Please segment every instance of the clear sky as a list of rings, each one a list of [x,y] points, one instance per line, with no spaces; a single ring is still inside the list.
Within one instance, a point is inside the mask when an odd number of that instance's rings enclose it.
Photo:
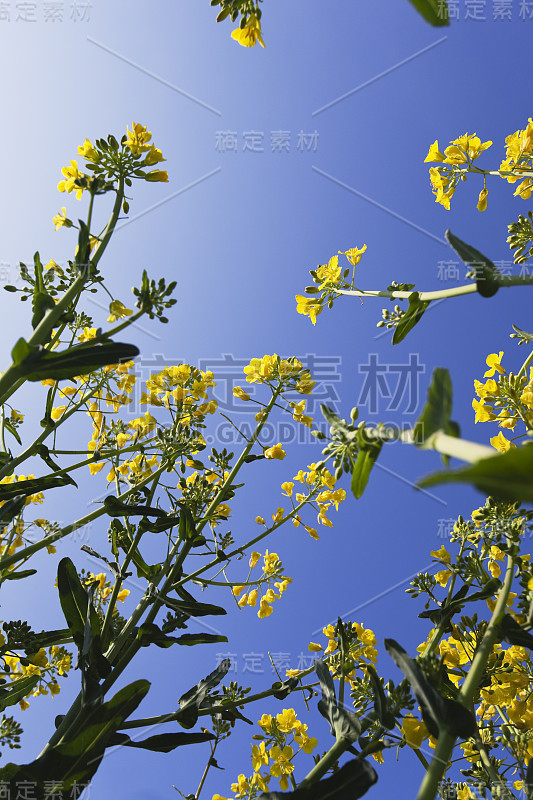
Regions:
[[[143,271],[179,281],[168,327],[148,322],[127,333],[140,349],[139,370],[147,376],[153,364],[186,361],[220,373],[218,400],[251,357],[273,352],[306,358],[321,374],[318,394],[345,417],[359,403],[361,418],[410,426],[420,411],[434,366],[449,367],[454,387],[454,413],[464,436],[486,444],[496,429],[473,424],[473,378],[482,378],[487,354],[503,349],[509,369],[519,369],[524,355],[508,337],[512,323],[530,330],[531,289],[506,289],[490,301],[474,295],[436,304],[402,344],[392,348],[389,334],[376,328],[383,302],[343,298],[315,324],[296,314],[294,297],[309,283],[308,271],[347,247],[368,245],[357,274],[360,289],[384,289],[393,280],[411,282],[424,291],[462,284],[466,271],[442,238],[447,227],[511,273],[518,272],[506,243],[507,227],[529,204],[512,196],[513,187],[493,179],[486,213],[475,210],[481,183],[472,178],[458,189],[449,213],[433,201],[424,157],[436,137],[443,146],[466,131],[495,142],[481,162],[496,169],[503,157],[505,136],[526,125],[533,108],[526,80],[533,27],[533,3],[520,0],[460,0],[450,3],[456,17],[449,28],[431,29],[405,0],[264,1],[264,48],[245,49],[230,38],[231,23],[215,24],[216,12],[206,0],[93,3],[13,2],[0,4],[2,103],[1,282],[15,283],[17,263],[39,250],[46,261],[71,258],[75,238],[67,229],[55,233],[50,219],[67,200],[55,190],[61,172],[84,139],[123,133],[132,120],[147,125],[166,158],[170,183],[135,185],[129,219],[121,225],[102,265],[109,288],[125,303]],[[439,466],[438,456],[391,444],[384,451],[361,501],[349,497],[317,543],[300,529],[283,529],[269,543],[295,581],[268,620],[234,608],[215,628],[229,637],[229,645],[146,650],[123,680],[148,677],[154,685],[141,710],[149,714],[173,710],[180,695],[212,669],[223,653],[235,656],[232,679],[261,691],[275,679],[266,652],[285,654],[293,667],[323,626],[342,616],[374,629],[380,650],[379,670],[386,678],[399,675],[380,643],[391,636],[412,652],[428,631],[417,615],[422,609],[403,593],[410,576],[430,564],[429,552],[443,545],[449,521],[476,508],[484,499],[467,487],[444,487],[420,494],[412,483]],[[185,793],[195,791],[207,755],[200,745],[162,755],[124,749],[108,753],[89,793],[99,800],[174,797],[173,783]],[[295,429],[276,427],[270,442],[287,441],[285,461],[250,465],[248,491],[233,505],[233,535],[246,537],[257,513],[266,517],[282,503],[280,484],[320,456],[317,442],[294,442]],[[59,605],[52,589],[56,562],[48,555],[40,574],[2,599],[2,620],[28,617],[36,629],[62,627]],[[27,730],[22,751],[2,754],[13,760],[34,758],[78,683],[73,673],[57,699],[41,698],[21,718]],[[250,728],[242,723],[217,758],[225,772],[211,772],[202,795],[226,794],[239,772],[250,773]],[[403,752],[399,770],[390,751],[374,794],[412,797],[422,770],[411,752]],[[85,482],[77,495],[67,489],[51,499],[46,514],[66,523],[106,493],[104,473]],[[3,292],[1,354],[6,365],[13,342],[29,328],[29,309]],[[373,407],[363,391],[368,365],[381,365],[384,378]],[[68,553],[79,567],[100,571],[74,540],[58,546],[57,560]],[[322,751],[331,745],[326,724],[313,714],[308,724]],[[40,409],[34,393],[25,399],[28,437]],[[218,444],[236,449],[221,418],[211,432]],[[249,712],[252,720],[292,704],[267,701]],[[396,400],[399,376],[414,364],[418,376]],[[97,549],[107,538],[104,527],[90,532],[90,544]],[[96,295],[94,318],[103,322],[107,300]],[[205,600],[231,603],[222,592]],[[68,197],[68,212],[75,217],[76,200]],[[131,607],[141,588],[132,581]],[[91,430],[80,425],[81,442]]]

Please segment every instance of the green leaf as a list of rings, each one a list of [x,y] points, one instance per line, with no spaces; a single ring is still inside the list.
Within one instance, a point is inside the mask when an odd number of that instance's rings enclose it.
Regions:
[[[56,464],[50,456],[48,447],[41,443],[35,449],[35,454],[39,455],[42,459],[52,470],[57,471],[61,470],[60,465]],[[69,484],[71,484],[78,488],[78,485],[70,475],[66,475],[62,476],[68,479]]]
[[[449,698],[442,697],[429,682],[421,668],[406,652],[398,643],[391,639],[385,639],[385,646],[389,654],[408,680],[421,708],[423,719],[431,735],[438,736],[441,729],[449,730],[453,735],[463,738],[467,738],[474,735],[477,730],[477,724],[473,713],[458,702]]]
[[[19,434],[17,430],[8,420],[4,420],[4,426],[14,437],[20,446],[21,444],[22,446],[22,442]]]
[[[269,792],[259,795],[258,800],[357,800],[367,793],[368,789],[378,781],[378,775],[368,761],[359,757],[347,762],[331,776],[325,779],[289,792]]]
[[[0,531],[6,527],[22,510],[25,506],[26,500],[26,495],[23,493],[18,493],[6,502],[0,508]]]
[[[379,677],[375,667],[371,663],[365,664],[365,668],[372,686],[374,699],[374,706],[378,719],[386,729],[391,730],[395,727],[395,716],[388,709],[387,699],[383,687],[383,679]]]
[[[20,495],[26,496],[46,491],[49,489],[70,484],[72,480],[65,476],[46,476],[38,478],[19,481],[9,484],[0,484],[0,501],[10,500],[15,498]]]
[[[318,710],[330,724],[330,732],[337,739],[342,738],[352,743],[357,741],[361,732],[361,724],[359,719],[356,714],[348,710],[338,707],[333,680],[327,664],[323,661],[317,661],[315,664],[316,673],[320,683],[322,694],[322,698],[318,703]]]
[[[20,361],[18,365],[21,376],[32,382],[51,379],[59,380],[70,379],[79,375],[86,375],[97,370],[106,365],[121,363],[132,359],[139,354],[138,347],[129,344],[108,341],[98,344],[83,344],[74,346],[63,352],[53,352],[47,351],[42,348],[36,353],[32,352]]]
[[[103,502],[105,510],[108,515],[113,517],[139,515],[147,515],[161,517],[166,517],[167,515],[163,509],[141,505],[130,505],[119,500],[115,496],[111,495],[106,497]]]
[[[476,285],[477,290],[480,295],[487,298],[491,297],[496,294],[500,286],[499,279],[500,273],[492,262],[479,251],[466,243],[447,230],[444,235],[447,241],[452,248],[466,264],[473,267],[477,278]]]
[[[278,681],[271,685],[271,689],[274,690],[272,693],[275,698],[279,700],[285,699],[295,688],[298,684],[300,680],[297,676],[292,676],[294,677],[289,678],[282,682]]]
[[[433,26],[438,27],[449,25],[449,14],[447,5],[445,0],[409,0],[423,18]]]
[[[35,346],[30,346],[21,336],[14,346],[11,352],[12,360],[15,366],[17,366],[32,354],[37,354],[39,349]]]
[[[179,537],[182,541],[196,538],[196,530],[194,518],[188,506],[180,504],[181,509],[179,523]]]
[[[377,441],[365,444],[359,449],[352,474],[351,487],[352,492],[357,500],[361,497],[368,482],[370,473],[381,451],[383,445],[383,441]]]
[[[515,502],[533,502],[533,445],[528,444],[516,449],[511,449],[505,453],[483,459],[471,466],[450,471],[437,472],[425,477],[418,482],[418,487],[426,487],[446,483],[466,483],[471,484],[484,494],[493,496],[504,501]]]
[[[192,601],[175,600],[158,593],[158,598],[169,608],[180,612],[188,617],[197,617],[211,615],[226,615],[227,611],[222,607],[216,605],[198,602],[193,599]]]
[[[500,639],[505,641],[512,645],[524,647],[530,650],[533,650],[533,636],[522,628],[516,621],[515,619],[508,614],[506,614],[501,621],[499,631]]]
[[[37,573],[37,569],[29,569],[16,572],[5,572],[7,573],[2,577],[7,580],[19,580],[33,575]]]
[[[33,300],[33,307],[34,313],[31,320],[32,328],[35,329],[43,319],[48,310],[50,310],[56,306],[54,300],[48,293],[41,291],[34,293]]]
[[[452,386],[449,371],[443,368],[435,368],[431,380],[427,395],[427,400],[422,412],[413,429],[413,436],[415,444],[421,448],[430,436],[438,431],[447,432],[449,428],[452,405]]]
[[[78,666],[92,679],[105,678],[109,673],[112,667],[102,653],[100,620],[87,591],[80,581],[73,563],[69,558],[64,558],[59,562],[57,580],[60,602],[68,627],[79,652]]]
[[[409,298],[409,304],[408,308],[395,329],[392,341],[392,344],[397,344],[401,342],[415,325],[419,322],[431,301],[421,301],[418,292],[412,292]]]
[[[109,741],[108,746],[112,746],[119,745],[140,748],[152,751],[168,753],[180,746],[206,742],[217,738],[211,733],[207,732],[189,733],[178,732],[174,733],[166,733],[155,735],[143,740],[133,741],[126,734],[118,733]]]
[[[39,675],[31,675],[19,679],[12,684],[9,689],[0,688],[0,711],[4,711],[6,707],[17,703],[24,698],[27,694],[33,690],[39,681]]]
[[[35,800],[47,800],[53,796],[70,797],[74,796],[68,791],[74,785],[87,784],[96,772],[111,738],[144,698],[149,690],[150,684],[145,680],[138,680],[120,690],[107,703],[91,704],[85,705],[78,719],[77,733],[67,741],[47,749],[45,753],[30,763],[21,765],[7,764],[0,771],[0,781],[5,781],[5,785],[11,788],[13,797],[17,796],[18,788],[24,780],[32,783],[32,793]]]
[[[167,648],[178,642],[178,637],[170,636],[162,632],[162,630],[154,623],[149,623],[145,622],[138,628],[137,637],[142,647],[146,647],[152,644],[154,644],[162,648]]]
[[[228,641],[227,637],[223,635],[218,635],[203,633],[196,633],[192,634],[184,634],[177,638],[176,640],[179,645],[192,646],[199,644],[208,644],[224,642]]]
[[[231,667],[231,660],[226,658],[210,673],[196,685],[180,697],[179,702],[179,714],[177,720],[182,727],[191,728],[195,725],[198,718],[198,711],[204,700],[208,691],[217,686],[223,679]]]

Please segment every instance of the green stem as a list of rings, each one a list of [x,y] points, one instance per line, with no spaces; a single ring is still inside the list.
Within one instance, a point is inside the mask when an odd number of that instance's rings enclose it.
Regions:
[[[505,613],[514,573],[514,561],[512,556],[508,556],[506,573],[504,582],[499,592],[496,604],[489,623],[482,640],[477,650],[466,678],[457,696],[457,700],[467,709],[471,708],[481,680],[485,672],[488,660],[498,636],[500,623]],[[434,800],[450,759],[457,736],[444,727],[440,732],[434,755],[417,794],[417,800]]]
[[[339,758],[351,745],[350,741],[343,738],[339,738],[326,754],[320,760],[300,783],[298,788],[300,789],[308,787],[319,780],[333,765]]]
[[[393,291],[385,290],[376,291],[372,290],[354,290],[334,289],[338,294],[359,297],[382,297],[392,299],[408,299],[414,294],[418,294],[420,301],[431,301],[440,299],[444,299],[477,293],[477,284],[474,282],[463,286],[433,291],[425,292],[402,291],[400,290]],[[533,285],[533,276],[524,276],[516,275],[514,276],[504,276],[496,277],[495,279],[501,288],[514,286]]]
[[[102,239],[91,258],[88,265],[81,269],[78,275],[69,288],[55,306],[48,311],[27,341],[28,345],[33,346],[45,345],[52,330],[62,315],[79,296],[90,275],[90,268],[96,266],[104,252],[118,220],[124,193],[124,180],[120,178],[116,197],[111,216]],[[21,367],[12,363],[0,377],[0,403],[4,403],[26,380],[21,374]]]

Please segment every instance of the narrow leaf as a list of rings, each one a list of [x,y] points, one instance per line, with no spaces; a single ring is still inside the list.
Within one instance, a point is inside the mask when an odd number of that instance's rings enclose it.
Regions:
[[[476,277],[476,287],[479,294],[484,297],[489,298],[496,294],[500,286],[499,279],[500,273],[493,263],[477,249],[469,245],[447,230],[445,233],[445,237],[448,243],[452,248],[467,265],[471,266],[475,273]]]
[[[361,497],[368,482],[371,471],[381,451],[383,445],[383,441],[376,441],[362,446],[359,450],[352,474],[351,487],[352,492],[357,500]]]
[[[409,306],[404,315],[396,327],[391,344],[397,344],[401,342],[415,325],[420,321],[424,313],[429,305],[430,301],[421,301],[418,292],[412,292],[409,298]]]
[[[443,0],[409,0],[423,18],[433,26],[438,27],[449,25],[449,15],[447,3]]]
[[[519,448],[513,448],[502,454],[496,454],[492,457],[481,460],[471,466],[450,471],[437,472],[425,477],[418,482],[418,487],[425,487],[445,483],[465,483],[472,484],[485,495],[490,495],[504,501],[515,502],[533,502],[533,445],[525,445]]]

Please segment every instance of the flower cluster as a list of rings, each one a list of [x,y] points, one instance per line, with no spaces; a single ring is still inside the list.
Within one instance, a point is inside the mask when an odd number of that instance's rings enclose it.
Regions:
[[[486,360],[488,368],[483,377],[488,378],[485,383],[475,380],[474,385],[476,393],[479,399],[474,398],[472,404],[475,414],[475,422],[497,421],[500,428],[505,428],[513,431],[518,423],[522,422],[528,431],[533,428],[533,368],[530,368],[530,377],[528,382],[526,369],[521,370],[518,374],[508,373],[501,363],[503,351],[489,355]],[[501,452],[505,452],[516,445],[501,433],[489,439],[493,446]]]
[[[506,138],[506,154],[505,158],[500,165],[500,171],[505,179],[510,183],[515,183],[524,171],[531,171],[533,167],[533,120],[529,117],[528,124],[524,130],[518,130]],[[515,196],[519,196],[525,199],[529,199],[533,188],[533,182],[531,177],[527,177],[519,184],[514,193]],[[513,174],[506,175],[507,171]]]
[[[53,697],[60,692],[60,686],[57,677],[67,675],[71,667],[72,656],[65,648],[54,645],[46,649],[41,647],[37,652],[21,656],[11,651],[4,652],[0,657],[4,667],[4,673],[13,682],[33,676],[38,678],[35,687],[22,698],[19,702],[21,710],[26,710],[30,704],[27,698],[31,696],[35,697],[50,693]],[[0,633],[0,644],[5,644],[5,636]]]
[[[353,247],[345,251],[338,251],[338,254],[331,257],[327,264],[318,265],[316,269],[309,271],[315,285],[306,287],[306,295],[296,295],[297,313],[309,316],[314,326],[317,317],[322,311],[324,307],[332,308],[334,300],[339,297],[342,290],[354,290],[355,270],[367,248],[366,244],[361,248]],[[344,268],[338,263],[339,255],[344,255],[352,266],[352,272],[351,281],[348,281],[350,267]]]
[[[481,154],[485,150],[492,145],[492,141],[482,142],[476,135],[467,133],[450,143],[443,153],[439,150],[438,139],[432,144],[424,162],[439,162],[450,166],[442,167],[430,167],[430,178],[432,185],[432,190],[436,198],[436,202],[450,210],[450,201],[454,193],[459,180],[466,180],[466,174],[471,168],[473,163]],[[486,209],[486,186],[479,198],[478,207],[480,211]]]
[[[248,798],[255,797],[258,791],[268,791],[268,785],[271,777],[278,778],[281,791],[286,791],[289,786],[289,778],[295,770],[294,759],[301,752],[310,755],[318,744],[317,739],[308,735],[308,725],[298,720],[295,710],[290,708],[275,716],[265,714],[257,721],[263,733],[253,736],[261,743],[252,746],[252,765],[253,773],[248,779],[244,774],[240,774],[236,782],[230,786],[235,798]],[[218,794],[214,794],[212,800],[229,800]]]
[[[106,140],[100,139],[93,144],[88,138],[78,148],[78,155],[86,161],[86,167],[93,175],[81,171],[76,160],[71,160],[70,165],[61,169],[63,179],[59,182],[57,187],[60,192],[75,193],[78,201],[85,190],[93,194],[98,194],[113,188],[113,183],[119,179],[124,180],[127,186],[131,186],[132,179],[142,179],[152,182],[168,182],[168,175],[166,171],[147,169],[165,160],[160,149],[150,143],[152,135],[142,124],[133,122],[131,132],[128,127],[120,142],[111,134]],[[61,227],[71,227],[75,224],[66,216],[66,208],[62,207],[61,211],[52,219],[56,230]],[[125,213],[129,210],[128,202],[124,201]]]
[[[257,614],[260,619],[268,617],[273,611],[272,604],[283,595],[293,579],[283,574],[283,565],[277,553],[271,553],[267,550],[263,557],[262,575],[254,580],[250,580],[251,572],[261,559],[261,553],[253,551],[249,560],[249,572],[245,583],[234,586],[232,591],[234,596],[239,598],[237,604],[241,609],[247,606],[255,607],[259,598],[259,609]],[[249,586],[257,587],[242,594],[243,590]]]

